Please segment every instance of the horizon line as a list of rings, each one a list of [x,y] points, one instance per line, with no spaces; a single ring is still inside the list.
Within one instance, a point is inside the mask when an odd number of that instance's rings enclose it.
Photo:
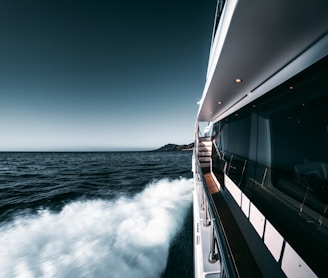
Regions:
[[[46,148],[42,149],[34,148],[12,148],[0,149],[0,152],[105,152],[126,151],[149,151],[159,149],[156,147],[114,147],[110,148]]]

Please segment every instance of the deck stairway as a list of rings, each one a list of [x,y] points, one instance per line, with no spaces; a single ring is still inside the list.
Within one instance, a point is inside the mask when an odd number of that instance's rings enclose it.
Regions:
[[[210,169],[211,165],[212,147],[212,141],[210,137],[201,137],[203,138],[199,138],[198,149],[198,157],[200,164],[201,168],[206,168]]]

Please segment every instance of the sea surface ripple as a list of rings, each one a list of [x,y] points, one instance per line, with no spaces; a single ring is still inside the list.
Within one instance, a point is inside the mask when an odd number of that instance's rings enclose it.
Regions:
[[[191,205],[192,193],[191,152],[111,152],[87,153],[0,153],[0,277],[181,277],[192,277],[192,214]]]

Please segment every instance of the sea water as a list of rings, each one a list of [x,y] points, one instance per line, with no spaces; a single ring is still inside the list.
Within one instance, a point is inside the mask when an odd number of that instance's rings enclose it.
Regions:
[[[0,153],[0,277],[153,277],[193,277],[192,240],[192,193],[191,152],[185,152],[113,152],[89,153]]]

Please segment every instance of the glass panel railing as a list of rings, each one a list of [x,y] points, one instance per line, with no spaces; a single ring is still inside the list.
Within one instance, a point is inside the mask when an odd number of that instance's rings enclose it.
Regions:
[[[323,162],[309,163],[302,165],[296,166],[294,171],[285,171],[274,169],[262,164],[246,159],[235,154],[225,152],[224,157],[227,162],[227,168],[226,173],[233,182],[247,195],[251,197],[253,191],[260,187],[265,187],[268,192],[273,194],[278,198],[286,202],[287,200],[301,214],[306,207],[309,208],[319,215],[317,219],[318,223],[322,225],[322,219],[327,218],[328,192],[327,180],[324,179],[324,174],[328,169],[328,162]]]

